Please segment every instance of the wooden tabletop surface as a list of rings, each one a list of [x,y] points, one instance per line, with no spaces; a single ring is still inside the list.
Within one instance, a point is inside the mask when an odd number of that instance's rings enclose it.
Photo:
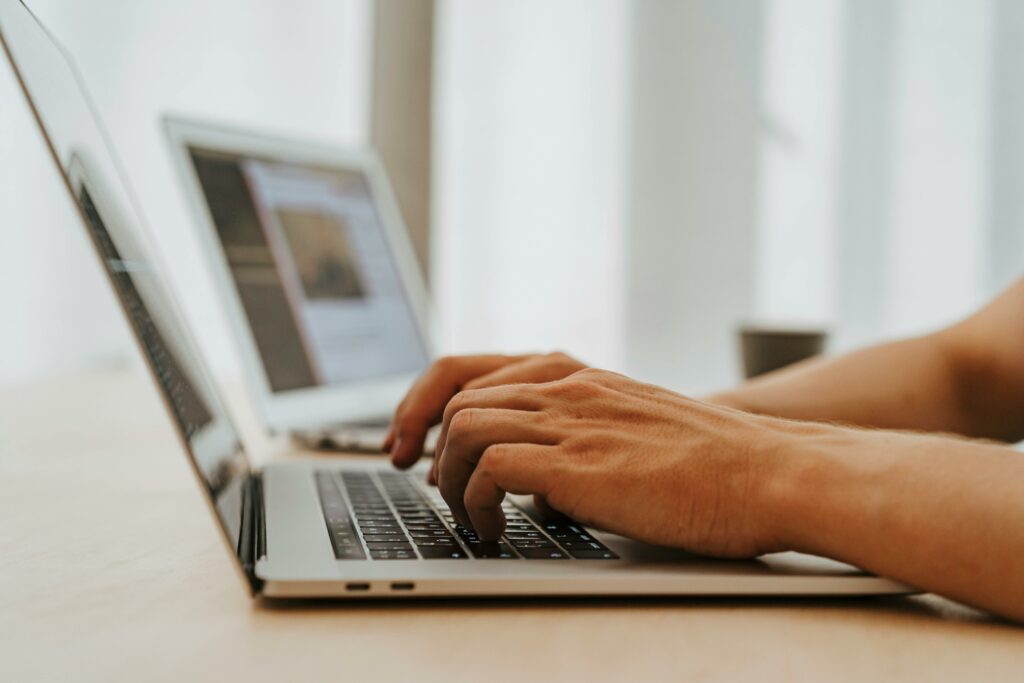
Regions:
[[[155,393],[140,370],[73,375],[0,391],[0,681],[158,680],[361,681],[487,681],[541,677],[545,680],[832,681],[926,680],[973,681],[1024,680],[1024,630],[935,597],[828,600],[568,600],[440,601],[366,605],[311,603],[283,606],[249,599],[205,509]],[[273,457],[280,444],[261,436],[238,399],[232,403],[260,457]]]

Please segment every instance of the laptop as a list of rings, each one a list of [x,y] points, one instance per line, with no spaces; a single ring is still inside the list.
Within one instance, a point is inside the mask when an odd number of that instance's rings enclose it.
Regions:
[[[259,413],[272,432],[291,434],[306,446],[380,453],[388,420],[401,397],[430,361],[429,296],[383,166],[372,150],[333,147],[169,115],[162,121],[182,188],[191,210],[240,354],[246,381]]]
[[[503,504],[510,526],[499,542],[483,543],[470,531],[457,525],[437,492],[424,483],[423,470],[396,472],[379,459],[298,458],[254,468],[168,291],[128,185],[70,60],[19,0],[0,0],[0,39],[131,328],[230,557],[252,594],[272,598],[384,599],[437,596],[790,595],[854,595],[904,593],[910,588],[827,559],[791,553],[769,555],[754,561],[717,561],[690,556],[680,551],[646,545],[565,520],[545,520],[525,500],[508,500]]]

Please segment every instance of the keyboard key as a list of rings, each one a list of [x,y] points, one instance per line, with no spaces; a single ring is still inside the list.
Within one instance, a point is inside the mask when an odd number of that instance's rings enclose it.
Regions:
[[[412,551],[396,550],[398,551],[382,550],[371,551],[371,558],[375,560],[401,560],[418,559],[417,555]]]
[[[423,539],[413,539],[413,543],[418,547],[425,547],[442,546],[449,547],[457,545],[453,537],[438,537],[437,538]]]
[[[572,551],[572,556],[577,559],[619,559],[614,553],[609,550],[606,549],[602,550],[576,550]]]
[[[465,551],[458,547],[446,546],[417,546],[419,553],[425,559],[467,559],[468,557]]]
[[[409,544],[404,542],[367,542],[367,546],[371,551],[382,550],[404,550],[411,551],[413,547]]]
[[[349,547],[335,547],[335,555],[336,559],[343,560],[365,559],[365,554],[361,546],[353,546]]]
[[[407,538],[404,533],[397,532],[394,534],[389,535],[385,534],[378,534],[364,535],[363,540],[368,543],[381,542],[389,543],[402,542],[407,542]]]
[[[467,546],[474,557],[481,559],[509,559],[517,557],[515,553],[509,545],[499,542],[482,542],[478,543],[468,543]]]
[[[569,555],[564,551],[554,548],[518,548],[519,553],[526,559],[569,559]]]
[[[329,474],[323,473],[316,473],[315,480],[327,531],[335,557],[339,560],[350,560],[365,559],[365,553],[359,540],[348,510],[337,484]]]
[[[546,538],[544,535],[536,531],[506,531],[505,535],[507,538],[524,539],[539,539]]]
[[[450,537],[450,534],[447,530],[443,529],[421,530],[411,530],[409,533],[412,538],[425,538],[446,537]]]
[[[347,517],[330,517],[326,519],[329,528],[334,529],[348,528],[352,521]]]
[[[541,540],[519,540],[511,539],[510,544],[517,549],[530,548],[544,548],[559,549],[556,545],[550,541],[545,539]]]
[[[560,545],[564,548],[574,553],[578,550],[606,550],[601,544],[591,540],[587,541],[575,540],[567,540],[565,541],[559,541]]]

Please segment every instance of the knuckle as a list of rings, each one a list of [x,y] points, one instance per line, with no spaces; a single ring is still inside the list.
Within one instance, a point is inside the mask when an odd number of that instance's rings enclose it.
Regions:
[[[437,359],[433,364],[433,369],[437,371],[438,374],[448,374],[457,368],[460,364],[460,360],[458,356],[447,355]]]
[[[598,386],[587,378],[581,377],[576,373],[561,383],[561,390],[565,398],[574,401],[580,401],[592,398],[598,394],[600,390]]]
[[[458,412],[466,408],[466,399],[463,392],[460,392],[450,399],[445,407],[443,417],[446,422],[450,422]]]
[[[582,456],[589,459],[601,453],[615,452],[616,440],[614,434],[608,430],[592,429],[575,435],[564,442],[563,447],[566,452],[578,458]]]
[[[595,368],[584,368],[574,373],[571,377],[577,378],[581,380],[595,382],[605,379],[612,374],[607,371]]]
[[[455,435],[456,436],[463,434],[471,429],[476,417],[477,409],[462,409],[455,413],[449,421],[448,437],[449,443]]]
[[[583,366],[577,360],[562,351],[558,351],[547,354],[547,361],[552,365],[564,371],[573,371]]]
[[[483,452],[478,462],[477,469],[486,476],[490,476],[503,467],[507,462],[510,452],[508,445],[504,444],[494,444],[487,447]]]
[[[477,390],[464,390],[459,392],[449,400],[445,408],[443,418],[449,422],[455,418],[460,413],[472,409],[479,402],[478,397]]]

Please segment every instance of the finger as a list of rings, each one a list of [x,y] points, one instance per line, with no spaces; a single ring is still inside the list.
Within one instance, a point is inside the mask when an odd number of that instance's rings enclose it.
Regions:
[[[397,409],[388,436],[390,454],[394,466],[406,468],[412,465],[422,454],[427,431],[441,419],[444,407],[466,382],[478,376],[489,373],[505,364],[518,361],[519,356],[483,355],[479,356],[449,357],[438,360],[415,382]]]
[[[463,503],[474,529],[482,541],[496,541],[504,531],[506,521],[501,506],[506,494],[532,494],[538,497],[545,497],[552,478],[550,474],[553,464],[557,462],[558,447],[516,443],[493,445],[484,450],[474,471],[466,486]]]
[[[462,391],[448,402],[443,411],[442,424],[435,447],[435,454],[443,452],[448,436],[451,421],[459,411],[474,408],[495,408],[528,411],[538,411],[544,407],[544,399],[533,385],[519,384]]]
[[[583,365],[566,355],[559,353],[553,353],[528,357],[521,361],[501,367],[487,374],[476,378],[466,383],[464,390],[484,388],[510,384],[544,383],[561,379],[583,368]]]
[[[552,507],[545,497],[540,495],[534,495],[534,504],[541,517],[546,520],[551,520],[568,519],[564,514]]]
[[[388,431],[382,444],[382,452],[389,454],[394,444],[396,429],[393,422],[389,427]]]
[[[437,481],[439,490],[457,520],[464,525],[470,525],[463,503],[467,483],[484,450],[496,444],[511,443],[525,443],[551,445],[558,443],[559,436],[542,413],[502,409],[473,409],[461,410],[452,420],[450,438],[439,458]]]
[[[430,470],[429,470],[427,479],[429,484],[435,486],[437,485],[438,471],[438,464],[440,460],[441,451],[435,447],[434,453]]]

